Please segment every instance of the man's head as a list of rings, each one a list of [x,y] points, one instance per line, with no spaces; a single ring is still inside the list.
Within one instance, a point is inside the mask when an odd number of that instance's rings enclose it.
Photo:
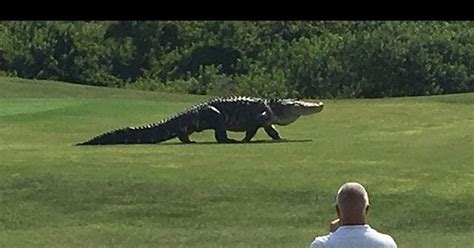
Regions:
[[[341,220],[347,222],[356,222],[347,224],[363,224],[357,222],[365,222],[365,217],[367,213],[369,206],[369,200],[367,192],[364,187],[360,184],[355,182],[347,182],[340,187],[337,194],[336,199],[336,209]]]

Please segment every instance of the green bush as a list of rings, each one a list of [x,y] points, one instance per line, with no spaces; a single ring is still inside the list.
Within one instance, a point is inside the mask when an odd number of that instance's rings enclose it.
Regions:
[[[152,90],[219,95],[242,94],[271,97],[339,98],[409,96],[453,93],[474,91],[474,22],[366,21],[245,21],[127,21],[101,22],[5,21],[0,23],[0,70],[5,74],[28,78],[53,79],[84,84]]]

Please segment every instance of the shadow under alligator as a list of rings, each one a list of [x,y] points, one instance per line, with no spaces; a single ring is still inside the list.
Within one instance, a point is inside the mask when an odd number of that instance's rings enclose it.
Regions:
[[[156,145],[235,145],[256,144],[268,144],[289,143],[297,143],[312,142],[312,140],[311,139],[297,140],[291,140],[284,139],[280,140],[258,140],[247,142],[224,143],[219,143],[215,141],[198,142],[192,143],[187,144],[179,142],[161,143]]]
[[[240,142],[240,141],[233,143],[219,143],[215,141],[207,141],[203,142],[187,143],[178,142],[160,143],[156,144],[152,143],[148,144],[145,143],[141,144],[118,144],[98,145],[101,146],[107,146],[124,145],[128,146],[133,145],[131,146],[150,145],[169,146],[178,145],[176,146],[185,145],[236,145],[257,144],[269,144],[290,143],[299,143],[312,142],[312,140],[310,139],[294,140],[283,139],[281,140],[258,140],[247,142]],[[92,145],[95,146],[99,146],[97,145]]]

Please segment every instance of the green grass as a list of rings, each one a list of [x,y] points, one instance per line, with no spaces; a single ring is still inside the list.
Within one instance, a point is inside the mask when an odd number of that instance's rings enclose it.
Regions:
[[[336,189],[345,181],[354,180],[366,185],[371,197],[371,210],[369,221],[373,227],[394,237],[400,247],[470,247],[474,236],[474,169],[473,165],[474,94],[367,100],[327,100],[325,110],[319,114],[302,118],[293,124],[279,129],[282,136],[292,141],[284,143],[258,142],[247,144],[215,144],[211,130],[191,136],[202,144],[182,145],[176,139],[157,145],[82,147],[72,145],[106,131],[121,127],[155,122],[209,97],[157,93],[82,86],[53,82],[0,77],[0,247],[308,247],[314,236],[327,233],[328,223],[335,215],[332,205]],[[257,141],[270,140],[262,131],[255,136]],[[231,137],[242,137],[243,133],[231,133]]]

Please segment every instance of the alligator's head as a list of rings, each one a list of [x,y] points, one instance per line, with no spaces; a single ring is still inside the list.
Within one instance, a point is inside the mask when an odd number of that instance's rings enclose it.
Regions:
[[[304,115],[308,115],[312,114],[317,113],[323,110],[324,106],[323,102],[307,102],[298,100],[290,99],[284,99],[280,100],[273,100],[268,103],[271,108],[273,113],[271,121],[274,124],[283,125],[287,125],[297,120],[300,116]]]

